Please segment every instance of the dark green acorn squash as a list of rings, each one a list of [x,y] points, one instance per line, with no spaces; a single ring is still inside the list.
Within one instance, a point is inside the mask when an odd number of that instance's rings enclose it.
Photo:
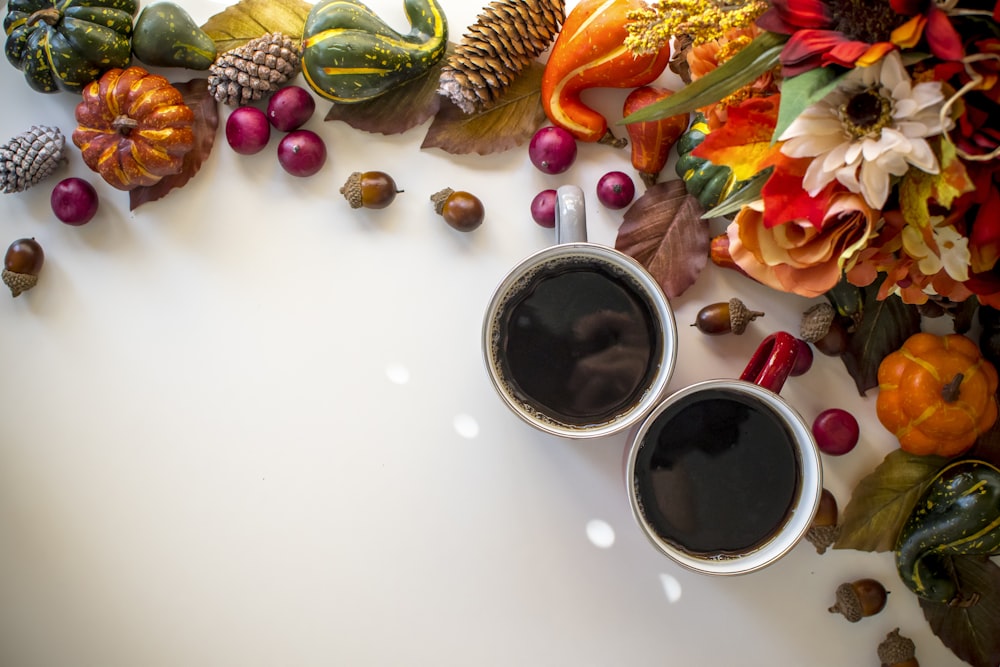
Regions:
[[[975,460],[963,460],[944,467],[936,476],[918,501],[898,537],[895,552],[897,569],[902,580],[912,591],[922,598],[952,605],[966,605],[975,602],[978,591],[960,591],[945,561],[950,556],[1000,554],[1000,470],[986,462]]]
[[[129,66],[131,59],[131,38],[134,17],[138,9],[137,0],[9,0],[4,25],[6,37],[5,52],[8,59],[16,68],[24,72],[27,82],[33,89],[43,92],[69,91],[77,93],[107,70]]]
[[[678,156],[675,168],[678,176],[684,181],[688,193],[697,198],[704,208],[711,209],[725,199],[736,187],[732,170],[728,166],[717,165],[706,159],[694,156],[692,152],[705,138],[710,131],[703,115],[696,113],[691,127],[681,136],[676,145]]]
[[[354,0],[321,0],[311,9],[303,30],[302,72],[307,84],[321,96],[339,103],[353,103],[371,99],[421,76],[444,56],[447,45],[447,21],[438,0],[404,0],[404,9],[411,25],[410,33],[401,34],[390,27],[367,6]]]

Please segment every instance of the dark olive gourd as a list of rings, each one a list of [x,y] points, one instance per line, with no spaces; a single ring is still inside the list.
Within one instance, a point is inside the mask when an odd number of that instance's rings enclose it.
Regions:
[[[187,11],[175,3],[161,0],[144,7],[135,22],[132,39],[132,50],[138,60],[147,65],[165,67],[179,67],[197,70],[208,70],[218,54],[216,44],[195,22]]]
[[[706,159],[692,155],[692,151],[703,142],[710,130],[702,114],[694,114],[693,121],[689,129],[681,135],[676,145],[678,157],[675,167],[676,173],[684,182],[688,193],[696,198],[706,208],[712,208],[725,199],[735,188],[734,175],[730,167],[723,165],[717,165]]]
[[[1000,554],[1000,470],[987,462],[969,459],[948,464],[937,474],[916,504],[898,538],[895,551],[897,569],[903,582],[920,597],[942,603],[957,605],[974,603],[977,591],[960,591],[944,562],[947,556]]]
[[[33,89],[43,92],[69,91],[77,93],[107,70],[129,66],[132,55],[130,42],[138,3],[133,0],[9,0],[4,22],[6,56],[12,65],[23,72],[28,83]]]
[[[447,45],[447,21],[438,0],[404,0],[404,10],[411,24],[410,33],[402,34],[393,29],[364,4],[353,0],[320,0],[310,11],[303,30],[302,73],[309,86],[321,96],[338,103],[353,103],[371,99],[421,76],[444,56]]]

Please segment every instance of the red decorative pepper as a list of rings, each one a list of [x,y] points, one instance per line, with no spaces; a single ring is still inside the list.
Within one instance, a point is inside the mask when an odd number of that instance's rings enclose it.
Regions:
[[[626,143],[613,135],[604,116],[581,101],[581,92],[591,88],[632,88],[650,84],[662,74],[670,59],[670,48],[665,48],[653,54],[637,55],[625,46],[629,12],[649,8],[643,0],[582,0],[568,15],[550,53],[542,78],[541,99],[546,114],[552,123],[564,128],[580,141],[609,143],[623,147]]]

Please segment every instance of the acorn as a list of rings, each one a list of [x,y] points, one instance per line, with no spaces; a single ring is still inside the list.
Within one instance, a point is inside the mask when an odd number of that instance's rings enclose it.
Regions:
[[[344,195],[352,208],[382,209],[390,205],[394,200],[397,194],[403,192],[397,188],[393,178],[384,172],[378,171],[367,171],[365,172],[353,172],[340,189],[340,193]]]
[[[726,302],[720,302],[706,305],[697,313],[696,320],[692,325],[697,327],[701,332],[710,335],[719,335],[729,333],[740,335],[745,331],[749,323],[759,317],[763,317],[765,313],[758,311],[751,311],[739,298],[733,298]]]
[[[459,231],[468,232],[478,228],[483,222],[485,215],[485,210],[481,201],[473,194],[463,191],[456,191],[449,188],[445,188],[433,194],[430,198],[434,205],[436,212],[453,228]]]
[[[23,238],[13,242],[6,251],[2,276],[3,281],[10,289],[13,297],[17,297],[21,293],[31,289],[37,284],[38,276],[44,262],[44,253],[39,243],[33,238]]]
[[[915,657],[915,645],[912,640],[899,634],[899,628],[896,628],[886,636],[885,640],[880,643],[877,649],[877,655],[883,667],[919,667],[919,663]]]
[[[836,604],[828,609],[830,613],[840,613],[852,623],[857,622],[863,618],[875,615],[883,609],[886,603],[888,594],[883,585],[875,579],[866,578],[842,584],[836,590]]]
[[[821,339],[828,334],[836,314],[835,310],[831,304],[824,302],[810,307],[803,315],[800,324],[800,338],[808,342],[813,343]]]
[[[835,498],[831,492],[823,488],[817,512],[805,536],[806,540],[813,544],[818,554],[823,554],[839,538],[840,528],[838,524],[838,506]]]

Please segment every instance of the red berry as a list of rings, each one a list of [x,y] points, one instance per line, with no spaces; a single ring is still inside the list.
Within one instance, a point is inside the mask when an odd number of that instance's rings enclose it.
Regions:
[[[814,361],[814,357],[811,346],[804,339],[796,339],[798,348],[794,364],[792,369],[789,375],[796,376],[800,376],[807,372],[811,367]]]
[[[270,136],[270,125],[263,111],[255,107],[249,106],[243,106],[234,110],[228,117],[225,128],[227,141],[232,149],[238,154],[247,155],[258,153],[268,144]]]
[[[824,453],[835,456],[846,454],[854,448],[858,442],[860,431],[858,422],[854,416],[845,410],[837,408],[831,408],[820,413],[813,422],[812,431],[818,447]]]
[[[538,193],[531,202],[530,209],[533,220],[539,225],[546,228],[554,228],[555,221],[557,194],[555,189],[547,189]]]
[[[565,129],[555,126],[548,126],[540,129],[533,135],[528,148],[529,158],[536,168],[547,174],[558,174],[567,170],[575,160],[577,153],[576,139]]]
[[[317,134],[309,130],[300,129],[291,132],[282,139],[278,146],[278,160],[285,171],[294,176],[305,177],[313,175],[319,171],[325,163],[327,156],[325,144]]]
[[[315,100],[309,91],[299,86],[292,85],[281,88],[269,98],[266,115],[271,124],[277,129],[285,132],[297,129],[303,125],[313,115],[316,105]]]
[[[50,198],[50,203],[53,211],[57,218],[67,224],[77,226],[84,225],[92,219],[98,210],[99,202],[97,191],[89,182],[81,178],[69,177],[61,181],[53,188]]]
[[[633,200],[635,193],[635,185],[630,176],[620,171],[613,171],[602,176],[597,185],[597,196],[600,202],[606,207],[617,210],[628,206]]]

